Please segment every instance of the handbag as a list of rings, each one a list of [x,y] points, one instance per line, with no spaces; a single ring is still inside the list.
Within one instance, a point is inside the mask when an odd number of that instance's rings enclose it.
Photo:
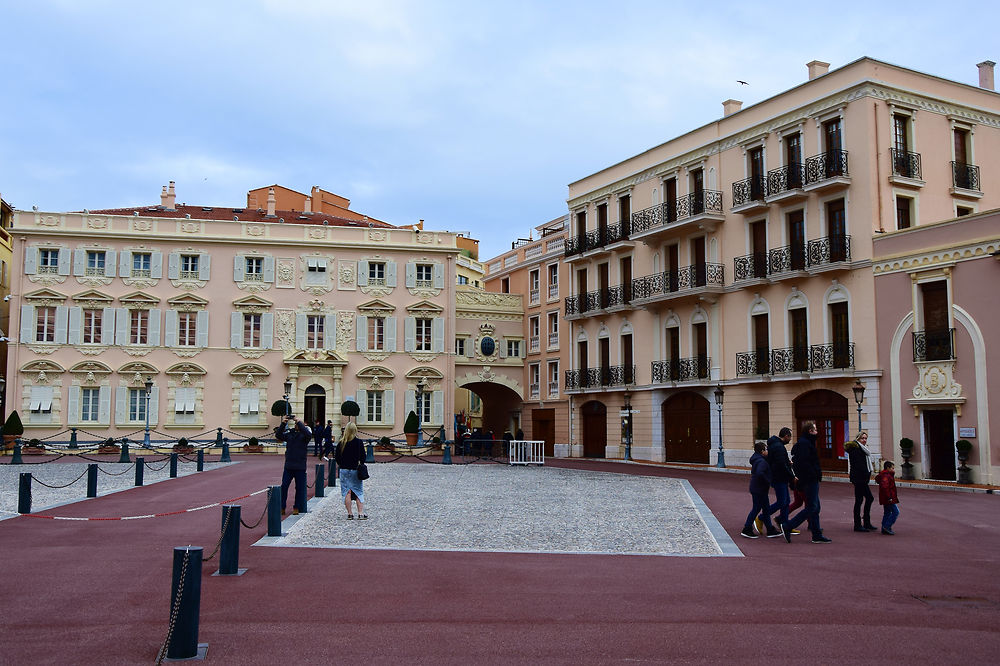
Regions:
[[[357,476],[358,480],[363,481],[369,479],[369,472],[367,466],[364,461],[358,464],[357,472]]]

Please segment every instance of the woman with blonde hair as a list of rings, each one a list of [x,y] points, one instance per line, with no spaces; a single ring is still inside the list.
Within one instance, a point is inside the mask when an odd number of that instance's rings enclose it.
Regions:
[[[347,519],[353,521],[352,500],[357,504],[357,519],[366,521],[369,517],[364,512],[364,500],[363,483],[358,477],[357,472],[359,465],[365,461],[366,454],[363,443],[357,436],[357,427],[355,423],[351,422],[346,425],[338,443],[335,459],[340,471],[341,490],[347,512]]]
[[[854,487],[855,500],[853,512],[854,524],[854,532],[868,532],[877,529],[871,524],[870,512],[874,497],[869,487],[872,472],[871,455],[866,445],[869,434],[865,431],[861,431],[854,440],[847,442],[844,446],[848,456],[849,470],[849,478]],[[863,517],[861,511],[862,502],[864,504]]]

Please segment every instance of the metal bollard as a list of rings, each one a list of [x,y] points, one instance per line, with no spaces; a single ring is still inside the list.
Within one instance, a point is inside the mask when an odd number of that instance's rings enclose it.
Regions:
[[[129,449],[128,440],[123,437],[122,441],[120,458],[118,462],[121,463],[126,463],[126,464],[131,462],[129,453]]]
[[[201,547],[174,547],[170,614],[172,625],[166,655],[167,659],[191,659],[198,656],[200,647],[198,642],[203,551]]]
[[[144,485],[144,457],[136,457],[135,481],[134,485],[138,487]]]
[[[228,437],[223,439],[221,457],[219,462],[224,463],[232,462],[230,453]]]
[[[20,441],[15,442],[11,463],[10,464],[16,465],[23,464],[23,460],[22,455]]]
[[[452,464],[452,458],[450,445],[446,443],[444,446],[442,464],[448,465]]]
[[[268,531],[268,537],[279,537],[282,535],[281,528],[281,486],[269,486],[267,517]]]
[[[337,468],[335,459],[331,459],[329,462],[328,475],[328,485],[331,487],[336,487],[337,473]]]
[[[70,442],[68,448],[73,449],[77,449],[78,447],[77,428],[74,427],[70,428],[71,432]]]
[[[246,569],[239,570],[239,544],[241,520],[241,505],[223,505],[222,522],[223,531],[221,539],[219,569],[215,575],[241,575]]]
[[[315,465],[316,470],[315,481],[315,497],[325,497],[325,465],[321,463]]]
[[[178,474],[178,453],[174,452],[170,453],[169,474],[169,478],[176,478]]]
[[[87,498],[93,498],[97,497],[97,480],[98,466],[95,462],[88,465],[87,482]]]
[[[20,473],[19,478],[19,484],[18,507],[17,512],[21,514],[31,514],[31,493],[32,473]]]
[[[199,449],[197,453],[197,464],[196,471],[200,472],[204,471],[204,449]]]

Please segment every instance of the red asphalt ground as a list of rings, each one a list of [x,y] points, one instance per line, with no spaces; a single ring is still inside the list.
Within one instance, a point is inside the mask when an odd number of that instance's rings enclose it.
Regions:
[[[380,551],[250,546],[266,533],[266,519],[256,530],[242,530],[240,566],[250,569],[243,577],[212,577],[218,561],[204,563],[199,640],[209,644],[207,661],[220,664],[329,663],[610,663],[617,662],[886,663],[997,663],[1000,658],[1000,498],[994,495],[900,489],[901,511],[896,537],[853,533],[850,517],[853,494],[848,483],[822,484],[822,522],[832,545],[811,545],[807,532],[787,544],[781,539],[746,540],[738,535],[749,506],[746,476],[590,461],[557,460],[548,465],[688,479],[747,557],[731,558]],[[5,566],[0,578],[0,664],[148,664],[154,661],[167,630],[173,547],[203,545],[207,557],[219,539],[221,508],[161,518],[127,521],[55,521],[22,516],[0,522],[0,548]],[[166,512],[238,497],[279,481],[281,457],[246,457],[240,464],[60,507],[42,514],[66,516],[116,516]],[[244,521],[252,524],[263,512],[264,494],[242,501]],[[415,522],[436,507],[414,507]],[[341,501],[334,489],[327,501]]]

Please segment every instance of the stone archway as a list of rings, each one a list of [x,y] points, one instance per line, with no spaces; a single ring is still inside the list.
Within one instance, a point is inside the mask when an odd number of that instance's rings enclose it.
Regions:
[[[458,385],[475,394],[481,402],[481,411],[482,429],[484,433],[492,432],[495,439],[502,439],[505,431],[512,427],[512,421],[520,412],[522,400],[520,394],[503,384],[483,381],[474,381]],[[456,406],[457,411],[464,409]]]
[[[327,418],[326,411],[326,390],[318,384],[312,384],[305,389],[304,396],[304,414],[300,415],[311,428],[318,419],[324,424]]]

